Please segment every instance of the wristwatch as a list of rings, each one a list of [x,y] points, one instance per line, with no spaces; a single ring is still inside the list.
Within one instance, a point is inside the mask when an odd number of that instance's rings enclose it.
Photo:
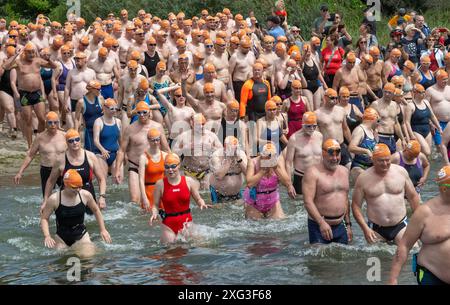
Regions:
[[[99,197],[107,198],[106,197],[106,195],[104,194],[100,194]]]

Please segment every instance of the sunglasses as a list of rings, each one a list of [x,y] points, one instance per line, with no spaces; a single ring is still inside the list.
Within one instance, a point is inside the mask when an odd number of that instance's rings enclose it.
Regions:
[[[172,165],[164,165],[164,167],[166,170],[173,169],[173,170],[177,168],[178,166],[178,164],[174,164]]]
[[[226,45],[224,44],[217,44],[218,47],[226,47]]]
[[[156,46],[156,44],[146,44],[149,46]]]
[[[115,111],[119,108],[115,107],[107,107],[108,109],[112,111]]]
[[[336,100],[339,98],[337,97],[329,97],[330,100]]]
[[[206,48],[213,48],[213,45],[206,45]]]
[[[142,33],[139,33],[135,35],[139,36],[144,36],[146,34]]]
[[[416,93],[421,94],[425,94],[425,91],[415,91]]]
[[[139,111],[138,110],[137,115],[142,116],[144,116],[148,114],[150,112],[148,111]]]
[[[184,95],[173,95],[178,98],[179,98],[183,96]]]
[[[151,25],[151,23],[144,23],[144,25]]]
[[[71,55],[73,53],[69,52],[64,52],[63,55]]]
[[[299,31],[295,30],[296,31],[292,31],[292,33],[299,33]]]
[[[69,139],[66,141],[70,144],[81,142],[79,141],[81,140],[80,137],[78,137],[76,138]]]
[[[331,149],[323,150],[327,152],[329,156],[338,155],[341,153],[341,149],[337,149],[329,148]]]
[[[47,124],[50,125],[58,125],[59,123],[59,121],[47,121]]]
[[[282,103],[276,103],[277,106],[282,106],[284,104]]]
[[[238,113],[239,113],[239,110],[237,109],[232,109],[231,112]]]
[[[119,46],[117,45],[115,45],[111,47],[115,48],[119,48]]]
[[[360,41],[361,44],[367,44],[367,41]]]
[[[316,124],[305,124],[302,126],[308,129],[313,129],[317,128],[318,125]]]
[[[157,138],[152,138],[154,139],[149,138],[147,139],[151,142],[156,143],[156,142],[160,142],[161,138],[159,137]]]

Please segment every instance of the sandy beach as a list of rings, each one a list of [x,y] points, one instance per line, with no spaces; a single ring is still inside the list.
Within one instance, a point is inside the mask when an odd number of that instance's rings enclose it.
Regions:
[[[26,142],[22,136],[22,134],[18,131],[18,137],[13,141],[8,135],[8,127],[4,125],[4,129],[0,128],[0,175],[15,175],[20,167],[26,155],[27,150],[27,146]],[[39,156],[37,156],[30,165],[25,172],[24,174],[37,173],[39,168]]]

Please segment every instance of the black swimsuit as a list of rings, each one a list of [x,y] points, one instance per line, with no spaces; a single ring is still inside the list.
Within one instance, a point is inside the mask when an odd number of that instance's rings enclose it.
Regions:
[[[149,75],[147,76],[150,77],[151,77],[155,75],[156,73],[156,67],[158,63],[160,60],[158,52],[155,52],[155,56],[151,57],[145,51],[145,59],[143,64],[147,69]]]
[[[81,202],[74,206],[66,206],[61,203],[61,192],[60,190],[59,199],[59,203],[58,207],[55,211],[56,219],[57,234],[69,247],[79,240],[85,235],[86,231],[86,227],[84,224],[84,215],[86,211],[86,206],[83,201],[79,192],[78,194]]]
[[[13,96],[13,93],[10,82],[10,74],[11,70],[5,70],[0,80],[0,91],[4,91],[6,93],[11,96]]]
[[[305,62],[303,69],[303,74],[307,82],[307,87],[306,89],[310,90],[313,94],[318,90],[320,81],[318,79],[319,71],[314,61],[313,60],[313,65],[312,67],[308,66]]]
[[[70,169],[74,169],[79,173],[82,178],[83,184],[83,189],[89,191],[92,195],[95,201],[96,199],[95,192],[93,184],[92,185],[93,171],[89,164],[86,152],[85,150],[84,155],[84,161],[82,165],[77,166],[70,163],[67,157],[67,154],[65,154],[65,167],[62,175],[63,177],[66,172],[66,171]],[[86,209],[86,213],[92,215],[92,211],[87,207]],[[62,184],[61,189],[65,188]]]

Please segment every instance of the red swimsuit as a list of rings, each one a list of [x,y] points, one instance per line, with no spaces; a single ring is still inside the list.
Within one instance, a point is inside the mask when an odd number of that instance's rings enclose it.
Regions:
[[[190,203],[190,192],[186,180],[186,176],[181,176],[181,182],[177,185],[171,185],[166,178],[163,179],[164,185],[164,190],[162,198],[161,198],[164,203],[164,208],[166,215],[162,222],[164,224],[170,228],[176,234],[184,228],[184,223],[191,222],[192,218],[189,207]]]

